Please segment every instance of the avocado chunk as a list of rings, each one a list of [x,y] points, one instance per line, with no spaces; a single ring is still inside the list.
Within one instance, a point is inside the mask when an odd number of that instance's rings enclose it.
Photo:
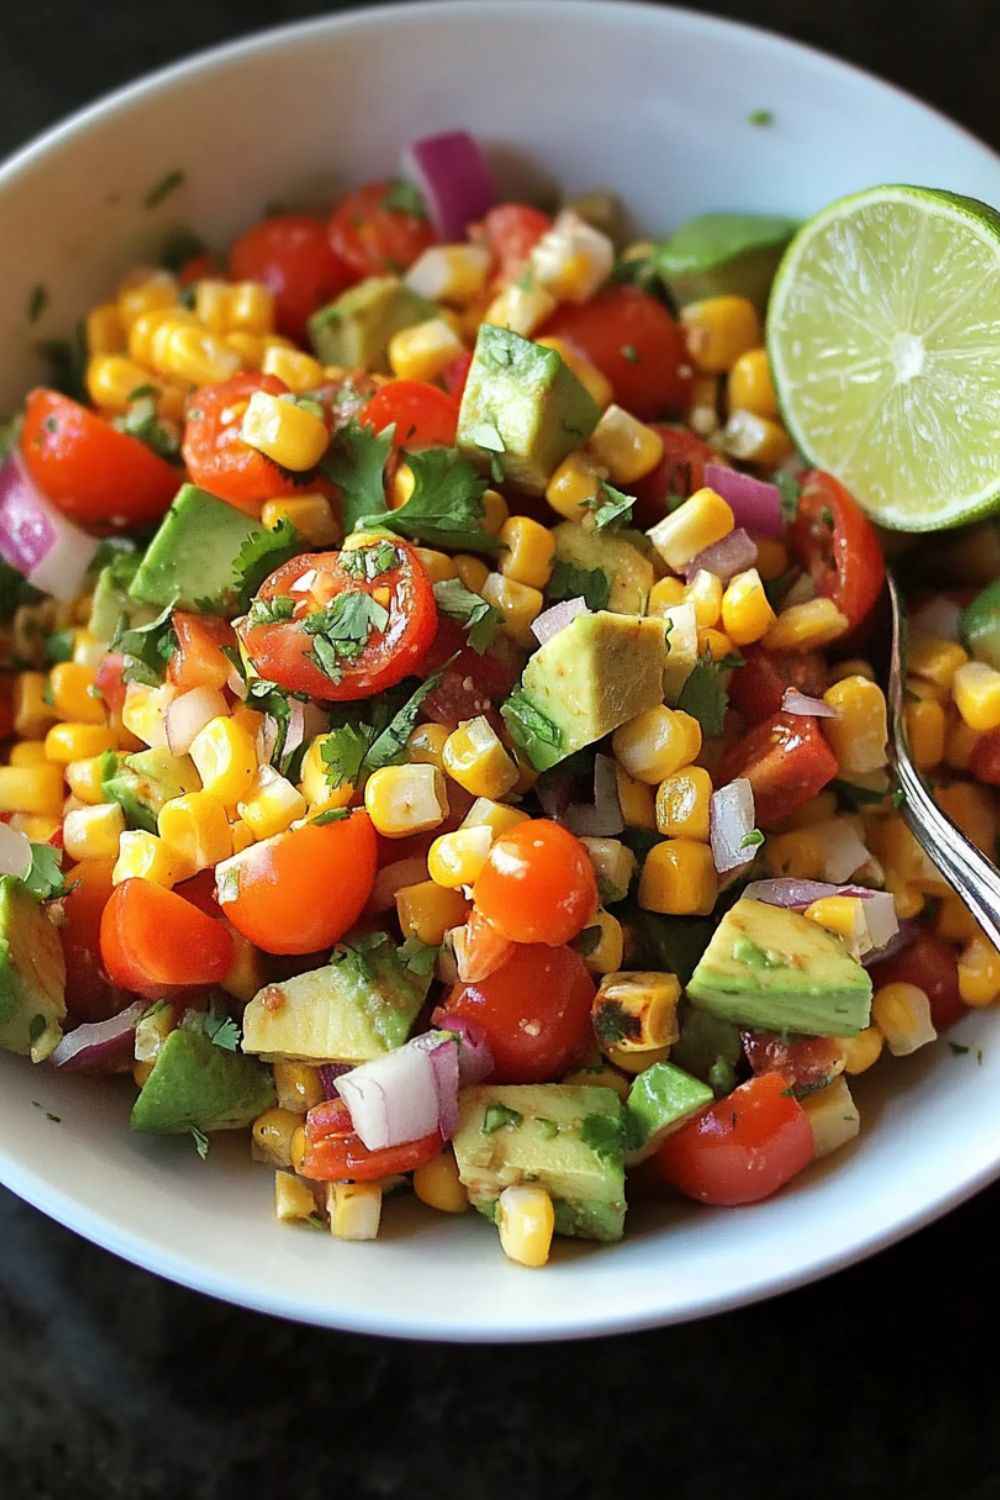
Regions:
[[[873,983],[864,968],[849,956],[840,939],[799,913],[743,897],[725,914],[687,986],[691,1003],[721,1018],[749,1028],[817,1035],[853,1035],[868,1026]]]
[[[556,1233],[611,1242],[622,1237],[626,1205],[624,1178],[624,1119],[620,1097],[610,1088],[585,1085],[544,1084],[540,1085],[485,1085],[463,1089],[459,1101],[459,1126],[452,1142],[460,1176],[474,1207],[494,1219],[496,1202],[504,1187],[538,1181],[553,1197]]]
[[[960,631],[963,642],[974,658],[1000,671],[1000,578],[983,589],[967,606],[960,617]]]
[[[627,1162],[634,1164],[653,1154],[666,1136],[686,1122],[689,1118],[714,1100],[713,1089],[669,1061],[654,1064],[637,1075],[630,1088],[625,1107],[626,1113]]]
[[[276,1100],[271,1073],[254,1060],[216,1045],[203,1030],[186,1019],[169,1034],[158,1051],[153,1068],[134,1103],[130,1118],[131,1127],[138,1131],[162,1134],[180,1134],[196,1128],[206,1133],[246,1127]]]
[[[534,653],[523,672],[521,685],[501,708],[513,738],[537,770],[546,770],[577,750],[600,739],[640,713],[661,703],[665,648],[663,620],[601,611],[579,615]]]
[[[133,600],[127,591],[140,565],[140,554],[123,553],[99,571],[92,598],[91,610],[87,628],[95,638],[109,646],[124,616],[126,629],[148,624],[155,616],[157,611]]]
[[[658,252],[657,266],[675,302],[679,305],[730,293],[750,299],[763,313],[779,260],[799,225],[797,221],[784,216],[731,213],[702,214],[681,226]]]
[[[62,1039],[61,1023],[65,1017],[65,963],[61,939],[40,901],[16,877],[0,876],[0,1048],[31,1057],[35,1063],[46,1059]]]
[[[609,586],[607,609],[613,613],[644,615],[654,580],[653,565],[631,542],[616,534],[586,529],[575,522],[566,522],[557,526],[553,533],[556,543],[556,561],[587,571],[599,570],[607,577]]]
[[[332,1061],[358,1064],[379,1057],[404,1044],[430,985],[430,975],[422,976],[411,971],[399,957],[396,947],[385,934],[375,934],[376,944],[369,939],[336,950],[331,964],[264,988],[245,1009],[243,1050],[270,1059],[294,1058],[315,1062]]]
[[[242,511],[189,483],[181,487],[151,542],[128,591],[132,600],[162,608],[173,603],[180,609],[229,611],[235,607],[234,570],[239,553],[249,537],[266,534],[264,528]]]
[[[741,1035],[737,1025],[688,1004],[681,1013],[679,1040],[671,1046],[671,1058],[674,1063],[710,1086],[718,1097],[731,1092],[736,1082],[736,1070],[743,1056]]]
[[[531,494],[542,495],[552,474],[564,457],[585,442],[601,418],[598,406],[556,351],[543,347],[507,329],[484,323],[480,327],[460,409],[457,447],[484,472],[499,466],[504,480]]]
[[[102,769],[101,791],[106,800],[116,802],[122,806],[128,826],[153,833],[157,832],[157,817],[165,802],[200,789],[201,783],[192,761],[187,756],[177,757],[167,750],[154,748],[121,757],[112,752],[107,752]]]
[[[388,371],[388,345],[396,332],[438,316],[438,308],[415,293],[396,276],[368,277],[313,314],[308,323],[309,339],[318,358],[325,364],[380,371]]]

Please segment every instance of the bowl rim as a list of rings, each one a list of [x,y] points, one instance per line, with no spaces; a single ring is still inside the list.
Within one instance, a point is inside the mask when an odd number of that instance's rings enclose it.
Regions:
[[[158,1246],[105,1213],[88,1206],[12,1156],[0,1152],[0,1182],[59,1223],[123,1259],[194,1290],[246,1308],[304,1323],[381,1336],[433,1341],[500,1343],[578,1339],[640,1330],[714,1315],[801,1287],[889,1247],[947,1213],[1000,1176],[1000,1148],[993,1159],[973,1163],[939,1196],[916,1206],[889,1225],[856,1234],[834,1249],[811,1255],[791,1269],[779,1265],[760,1274],[751,1282],[709,1294],[692,1291],[683,1304],[666,1310],[653,1304],[646,1313],[586,1308],[554,1328],[536,1328],[523,1317],[500,1329],[466,1317],[442,1328],[420,1310],[401,1308],[388,1315],[349,1305],[328,1311],[276,1286],[251,1288],[189,1256]],[[562,23],[602,13],[609,23],[616,14],[628,14],[631,23],[657,27],[666,13],[674,26],[701,36],[750,35],[756,44],[787,57],[790,51],[811,67],[831,71],[896,99],[966,142],[993,165],[1000,165],[1000,155],[974,133],[904,89],[855,64],[764,27],[671,5],[647,4],[640,0],[462,0],[416,0],[287,23],[189,53],[82,106],[0,161],[0,191],[31,172],[47,158],[67,148],[92,125],[112,119],[144,99],[267,50],[314,36],[380,30],[398,20],[446,18],[473,27],[486,18],[508,18],[525,5]]]

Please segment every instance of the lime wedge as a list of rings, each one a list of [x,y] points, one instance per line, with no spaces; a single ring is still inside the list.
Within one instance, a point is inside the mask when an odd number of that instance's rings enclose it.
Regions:
[[[835,202],[804,224],[785,254],[774,282],[767,319],[768,352],[779,400],[790,434],[809,461],[840,479],[874,520],[889,528],[916,532],[954,526],[1000,510],[1000,214],[982,202],[931,189],[901,185],[876,187]]]

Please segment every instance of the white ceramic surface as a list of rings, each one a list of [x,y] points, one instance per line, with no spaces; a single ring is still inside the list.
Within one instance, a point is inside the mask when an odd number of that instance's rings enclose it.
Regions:
[[[29,338],[64,331],[169,224],[188,222],[219,243],[274,200],[391,172],[403,140],[444,127],[467,125],[490,144],[509,188],[550,177],[575,190],[606,183],[621,188],[642,226],[662,232],[696,211],[737,207],[807,214],[838,194],[880,181],[928,182],[1000,202],[1000,162],[990,150],[918,102],[844,65],[764,33],[681,11],[564,0],[474,4],[453,2],[358,13],[260,36],[182,64],[100,102],[25,149],[0,172],[0,341],[0,411],[38,374]],[[966,1197],[1000,1172],[995,1100],[1000,1089],[1000,1034],[993,1016],[963,1022],[956,1039],[983,1050],[955,1057],[944,1042],[906,1062],[888,1062],[857,1089],[864,1125],[861,1141],[766,1205],[724,1213],[677,1206],[633,1212],[626,1241],[612,1249],[562,1241],[548,1270],[533,1274],[503,1261],[492,1228],[473,1214],[456,1223],[404,1200],[386,1203],[383,1237],[375,1245],[353,1245],[277,1226],[270,1215],[271,1173],[246,1161],[245,1142],[218,1139],[204,1165],[186,1140],[144,1140],[126,1131],[128,1091],[0,1056],[0,1180],[43,1211],[129,1260],[216,1296],[291,1318],[382,1334],[458,1340],[546,1339],[638,1328],[702,1315],[799,1285],[891,1242]],[[142,207],[148,188],[175,166],[186,169],[186,184],[155,212]],[[40,330],[25,328],[26,297],[39,280],[53,296]],[[775,112],[771,128],[752,127],[746,116],[759,107]]]

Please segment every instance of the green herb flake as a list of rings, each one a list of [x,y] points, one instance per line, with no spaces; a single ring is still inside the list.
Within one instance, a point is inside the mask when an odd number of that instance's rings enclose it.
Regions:
[[[198,1155],[201,1160],[205,1161],[208,1155],[210,1144],[208,1136],[198,1126],[191,1126],[190,1133],[192,1138]]]
[[[390,618],[388,610],[366,592],[359,590],[339,593],[326,608],[306,616],[302,622],[303,630],[313,638],[313,655],[322,670],[335,682],[340,681],[342,662],[355,659],[364,651],[370,635],[384,632]]]
[[[801,491],[801,487],[797,479],[788,470],[781,470],[774,477],[774,482],[780,493],[782,510],[786,521],[792,522],[797,514]]]
[[[72,660],[74,645],[74,633],[72,629],[68,629],[51,633],[46,639],[44,648],[46,661],[50,663],[68,662]]]
[[[592,1112],[583,1119],[580,1134],[581,1142],[590,1148],[601,1160],[619,1164],[623,1160],[625,1140],[623,1118],[621,1114],[616,1117]]]
[[[592,501],[587,502],[587,508],[592,511],[594,523],[597,530],[616,529],[631,522],[632,509],[636,503],[635,498],[617,489],[606,481],[602,481],[597,494]]]
[[[434,973],[440,949],[439,945],[425,943],[414,935],[406,939],[398,949],[398,958],[411,972],[422,978],[428,977]]]
[[[498,611],[479,595],[469,590],[456,578],[437,581],[433,587],[434,596],[440,613],[462,625],[467,633],[468,644],[479,654],[485,652],[493,643],[502,624],[502,617]]]
[[[622,357],[630,363],[635,364],[639,363],[639,355],[634,345],[630,344],[626,344],[621,346],[619,351]]]
[[[764,844],[765,840],[765,835],[761,830],[754,828],[744,836],[739,845],[739,849],[753,849],[758,848]]]
[[[283,518],[275,527],[250,534],[243,543],[234,563],[234,588],[238,609],[246,610],[254,596],[269,574],[299,552],[301,548],[297,531],[289,521]]]
[[[958,1056],[967,1055],[972,1050],[970,1046],[957,1043],[953,1041],[949,1041],[948,1045],[953,1055]]]
[[[180,439],[178,430],[172,425],[161,422],[157,412],[155,388],[147,385],[139,387],[130,394],[128,407],[125,413],[113,419],[113,425],[119,430],[141,441],[160,457],[168,461],[176,459],[180,451]]]
[[[49,1110],[42,1104],[38,1101],[32,1100],[32,1105],[36,1108],[44,1112],[47,1120],[54,1123],[62,1123],[62,1117]]]
[[[186,178],[186,174],[183,170],[175,168],[164,175],[146,194],[143,201],[145,208],[152,209],[157,207],[183,184]]]
[[[775,116],[773,111],[767,108],[756,108],[749,113],[747,117],[748,124],[758,127],[769,127],[775,123]]]
[[[170,603],[151,621],[146,625],[130,627],[124,613],[120,618],[109,649],[113,652],[120,652],[125,656],[122,676],[125,683],[137,682],[154,688],[162,683],[166,666],[177,647],[177,640],[171,622],[174,605]]]
[[[406,743],[415,725],[419,710],[424,701],[440,684],[444,668],[428,676],[416,689],[373,740],[364,758],[364,769],[368,772],[399,762],[404,758]]]
[[[326,1220],[316,1211],[305,1216],[300,1222],[314,1230],[325,1231],[328,1227]]]
[[[363,530],[380,526],[427,545],[467,552],[494,552],[497,547],[496,538],[486,530],[483,496],[486,488],[486,479],[454,448],[434,447],[404,454],[413,476],[414,489],[404,505],[391,511],[386,508],[383,497],[380,510],[353,520],[355,528]]]
[[[370,581],[401,566],[401,555],[399,549],[390,542],[383,540],[374,543],[342,551],[340,555],[340,565],[350,576]]]
[[[332,823],[344,820],[350,816],[350,809],[342,807],[329,809],[315,816],[309,820],[312,826],[325,826]]]
[[[278,623],[290,620],[293,615],[296,601],[289,595],[276,595],[266,599],[256,598],[252,604],[247,618],[250,626]]]
[[[510,1108],[500,1103],[494,1103],[487,1106],[485,1111],[481,1130],[483,1134],[492,1134],[502,1128],[517,1128],[522,1122],[523,1116],[519,1111]]]
[[[29,295],[27,306],[27,319],[30,325],[36,323],[47,308],[49,301],[49,295],[46,287],[42,283],[38,283],[32,289]]]
[[[545,590],[547,604],[552,604],[575,598],[583,598],[588,609],[595,612],[606,609],[610,596],[610,578],[601,568],[585,569],[561,559],[555,565]]]
[[[422,219],[427,219],[428,215],[422,194],[416,186],[403,179],[396,179],[389,184],[381,202],[381,209],[404,213]]]
[[[562,730],[540,710],[522,690],[518,689],[502,705],[501,712],[515,745],[525,754],[534,768],[544,770],[559,760],[560,756],[551,752],[558,752],[563,742]]]
[[[38,352],[49,366],[46,384],[77,401],[89,404],[89,396],[86,385],[86,370],[88,362],[88,350],[84,323],[81,319],[75,327],[72,338],[44,340],[37,345]]]
[[[744,659],[732,653],[715,662],[707,652],[695,666],[684,685],[677,703],[677,708],[691,715],[698,720],[706,737],[714,737],[722,733],[729,702],[726,673],[743,665]]]
[[[66,887],[61,868],[61,851],[48,844],[31,842],[32,863],[23,883],[41,900],[55,899],[65,894]]]
[[[327,783],[332,791],[344,785],[358,787],[361,780],[361,768],[373,736],[370,725],[365,724],[346,724],[330,731],[321,742],[320,755],[324,765]]]

